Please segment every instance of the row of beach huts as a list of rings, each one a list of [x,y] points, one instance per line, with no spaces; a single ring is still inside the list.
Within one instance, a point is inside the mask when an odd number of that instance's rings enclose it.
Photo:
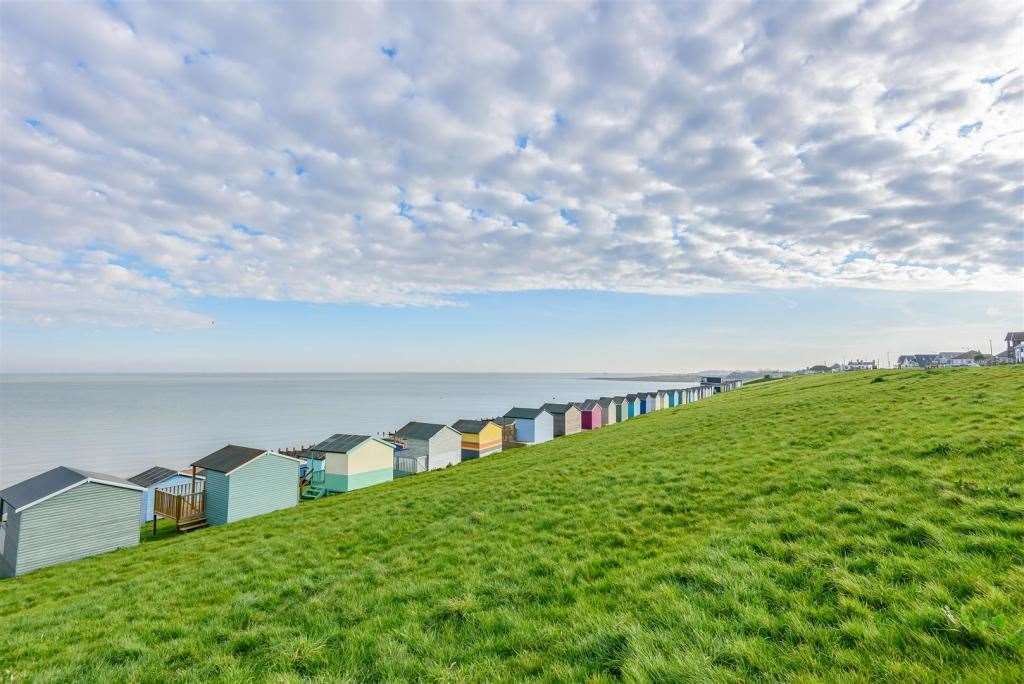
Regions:
[[[40,568],[139,544],[140,525],[152,522],[154,533],[158,517],[172,520],[179,531],[189,531],[210,525],[221,525],[297,505],[300,500],[316,499],[488,456],[504,450],[538,444],[567,435],[597,429],[663,409],[679,406],[741,386],[741,381],[709,376],[693,387],[653,391],[567,403],[547,403],[535,408],[514,407],[501,417],[457,420],[451,425],[411,422],[395,432],[380,436],[336,434],[309,448],[272,450],[228,445],[198,460],[185,470],[154,466],[128,479],[60,466],[3,489],[0,494],[0,577],[16,576]]]

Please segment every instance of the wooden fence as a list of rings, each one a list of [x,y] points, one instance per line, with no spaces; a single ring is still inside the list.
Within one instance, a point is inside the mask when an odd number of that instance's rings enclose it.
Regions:
[[[205,492],[200,490],[195,492],[188,491],[178,494],[163,490],[155,490],[154,495],[154,513],[175,520],[176,524],[180,525],[199,520],[205,518]],[[189,485],[180,485],[180,487],[192,487]]]

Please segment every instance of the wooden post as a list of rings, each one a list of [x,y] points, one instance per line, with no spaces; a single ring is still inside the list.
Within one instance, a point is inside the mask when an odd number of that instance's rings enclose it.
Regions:
[[[192,467],[191,491],[193,495],[195,494],[196,476],[196,467],[194,464]]]
[[[152,536],[155,537],[157,533],[157,515],[154,511],[154,513],[152,521]]]

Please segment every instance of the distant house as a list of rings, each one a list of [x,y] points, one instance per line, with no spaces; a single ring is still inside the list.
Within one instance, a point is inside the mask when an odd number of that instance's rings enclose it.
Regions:
[[[910,355],[899,355],[897,362],[897,368],[905,369],[908,368],[929,368],[936,364],[939,354],[912,354]]]
[[[191,464],[205,470],[205,512],[206,522],[211,525],[225,524],[297,505],[299,499],[298,480],[298,469],[299,459],[269,450],[232,445],[228,445]]]
[[[958,351],[954,351],[952,352],[939,352],[932,364],[932,366],[947,367],[953,365],[952,361],[963,353]]]
[[[1014,363],[1014,350],[1008,349],[995,354],[992,358],[990,364],[1003,364]]]
[[[7,578],[45,567],[139,544],[140,536],[140,513],[144,488],[117,477],[60,466],[0,490],[0,575]]]
[[[875,360],[870,361],[862,360],[857,360],[848,362],[845,367],[847,371],[873,370],[878,369]]]
[[[541,407],[546,411],[550,413],[554,419],[554,436],[557,437],[569,435],[577,433],[581,431],[581,412],[575,405],[571,404],[546,403]]]
[[[700,378],[701,386],[709,388],[711,393],[720,393],[730,391],[739,388],[742,384],[742,380],[736,379],[731,379],[719,376],[704,376]]]
[[[171,469],[155,466],[127,479],[132,483],[144,488],[144,491],[140,513],[140,522],[144,522],[154,519],[154,494],[157,490],[164,491],[176,491],[180,488],[190,488],[193,484],[193,477]],[[197,477],[195,481],[198,491],[202,491],[205,478]]]
[[[413,421],[407,424],[393,434],[404,446],[395,452],[395,467],[396,475],[404,475],[440,469],[460,463],[462,451],[462,434],[447,425],[417,422]]]
[[[554,417],[544,409],[514,407],[503,416],[515,420],[516,438],[518,442],[529,445],[542,443],[553,439],[554,433]]]
[[[581,430],[592,430],[600,428],[603,423],[603,409],[599,401],[591,399],[583,402],[579,406],[581,417]]]
[[[474,420],[470,419],[462,419],[452,424],[453,428],[462,434],[461,449],[461,457],[463,461],[474,459],[501,452],[503,445],[502,427],[493,421],[485,419]]]
[[[1004,339],[1007,345],[1007,351],[1016,358],[1017,362],[1024,362],[1024,331],[1008,332]]]
[[[606,426],[618,422],[617,414],[618,406],[613,397],[602,397],[597,401],[601,405],[602,413],[602,426]]]
[[[394,455],[394,448],[393,444],[371,436],[338,433],[306,450],[309,458],[320,463],[323,467],[314,467],[314,472],[322,472],[323,476],[311,480],[311,487],[320,487],[324,493],[343,493],[392,480],[394,475],[393,465]]]
[[[959,367],[978,366],[980,361],[989,357],[978,351],[973,350],[958,354],[949,359],[948,365],[954,367]]]

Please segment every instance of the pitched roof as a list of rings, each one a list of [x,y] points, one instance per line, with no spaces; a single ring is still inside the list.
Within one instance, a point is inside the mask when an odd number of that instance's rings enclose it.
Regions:
[[[624,396],[615,396],[611,399],[617,404],[624,403],[622,402],[626,401],[626,397]]]
[[[143,487],[114,476],[80,470],[63,466],[59,466],[50,470],[27,479],[6,488],[0,492],[0,499],[4,500],[15,512],[19,512],[33,505],[73,487],[88,482],[94,482],[143,492]]]
[[[394,434],[398,437],[407,439],[428,440],[442,430],[447,426],[440,424],[422,423],[413,421],[408,423]]]
[[[611,397],[601,397],[597,402],[603,407],[607,407],[615,403],[615,399]]]
[[[371,436],[362,435],[342,434],[338,433],[309,448],[310,451],[317,451],[337,453],[345,453],[367,440],[371,439]]]
[[[1008,332],[1003,341],[1011,342],[1015,344],[1017,343],[1024,342],[1024,330],[1019,332]]]
[[[193,463],[193,466],[200,467],[217,472],[228,473],[264,454],[267,450],[244,447],[235,445],[228,445]]]
[[[155,466],[143,472],[129,478],[128,481],[146,488],[172,477],[179,476],[177,471],[159,466]]]
[[[958,354],[952,358],[959,359],[973,359],[977,356],[983,356],[980,352],[976,350],[972,351],[968,351]]]
[[[488,420],[495,423],[501,426],[514,425],[515,421],[515,418],[510,416],[499,416]]]
[[[574,405],[570,403],[566,404],[550,403],[544,403],[541,408],[553,414],[563,414],[569,411],[569,409],[574,407]]]
[[[534,419],[541,413],[546,410],[542,408],[530,408],[514,407],[504,414],[504,417],[518,419]]]
[[[595,408],[601,406],[600,402],[592,399],[588,399],[582,403],[583,410],[591,410]]]
[[[635,394],[628,394],[625,396],[625,400],[632,402],[633,401],[637,399],[639,395]]]
[[[451,427],[460,432],[467,433],[478,433],[483,430],[486,425],[494,421],[487,419],[462,419],[453,423]]]

